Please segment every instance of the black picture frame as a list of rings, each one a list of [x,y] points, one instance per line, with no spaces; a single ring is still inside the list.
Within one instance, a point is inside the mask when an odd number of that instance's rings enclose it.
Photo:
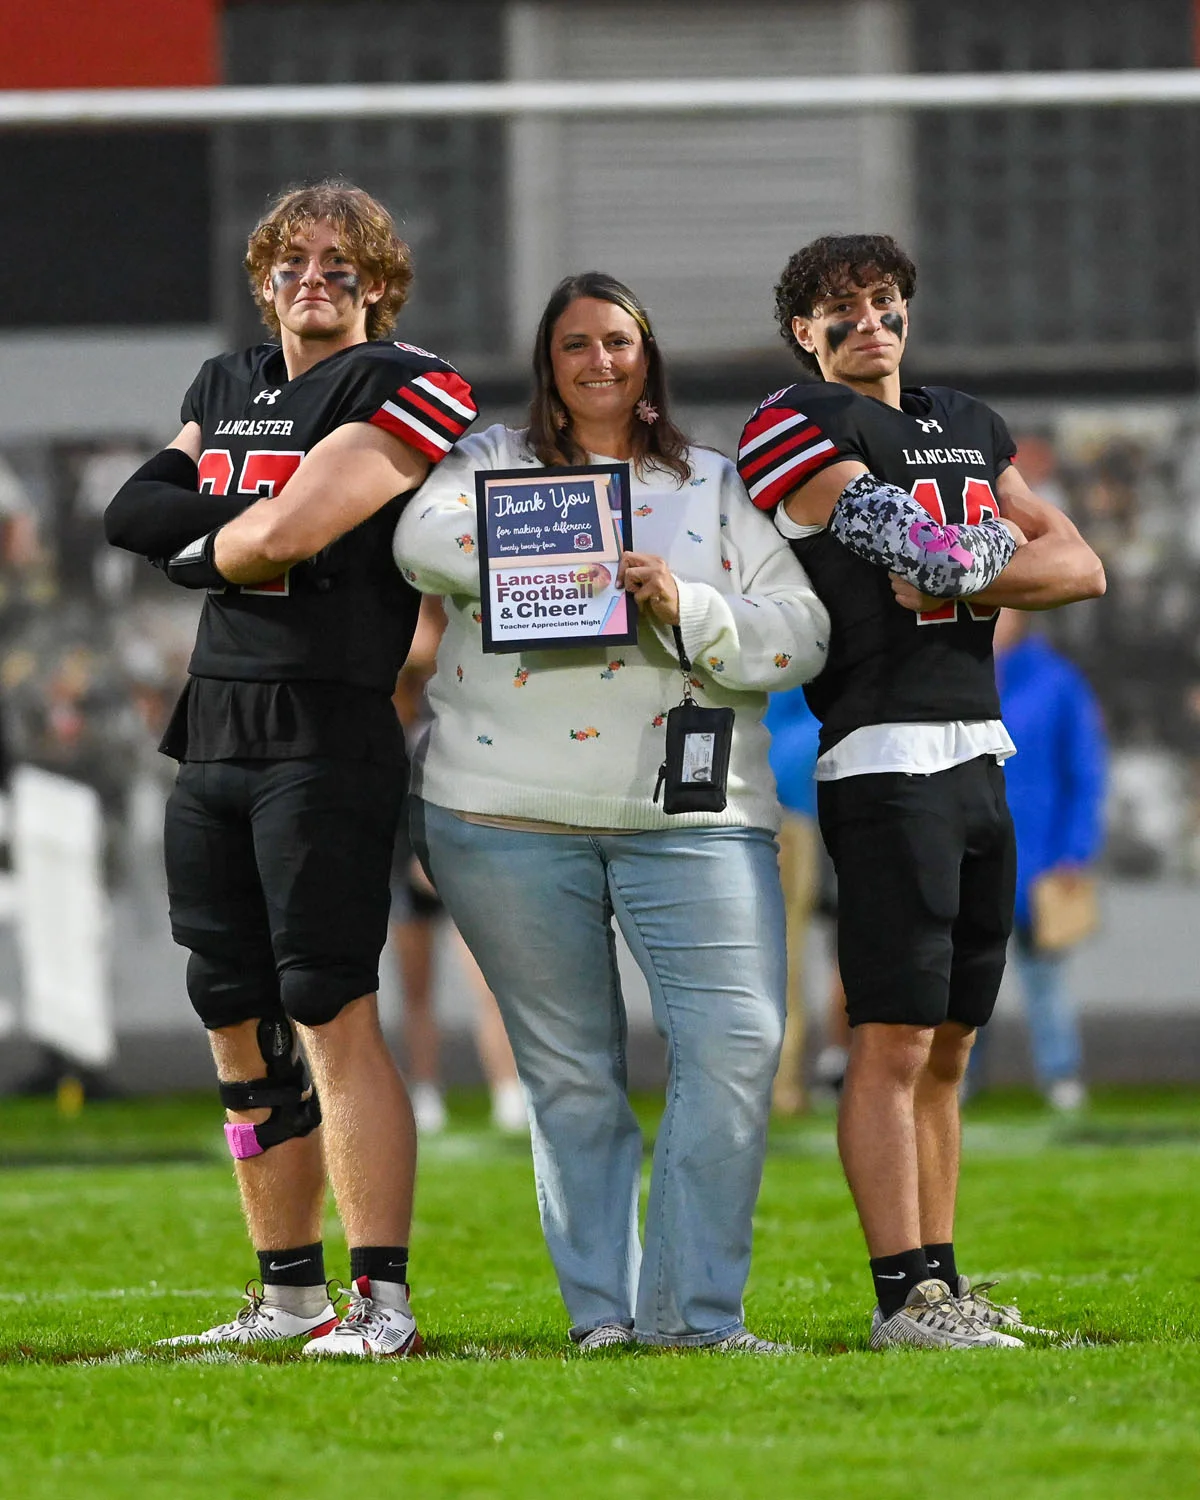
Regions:
[[[482,620],[482,650],[488,654],[637,644],[638,610],[632,596],[614,586],[619,555],[631,545],[632,513],[629,463],[624,462],[559,468],[527,467],[476,473],[477,546]],[[609,573],[601,589],[609,599],[602,629],[595,629],[595,612],[583,613],[591,602],[590,583],[566,575],[583,571],[583,565]],[[515,597],[503,605],[493,592],[505,587],[503,574],[507,569],[531,578],[529,583],[509,584]],[[497,537],[500,521],[515,520],[511,537]],[[605,506],[595,476],[607,479]],[[496,558],[498,548],[510,548],[511,562]],[[499,503],[509,504],[514,508],[498,515]],[[495,494],[509,487],[520,494]],[[515,613],[499,618],[500,609]],[[577,628],[590,620],[592,629]]]

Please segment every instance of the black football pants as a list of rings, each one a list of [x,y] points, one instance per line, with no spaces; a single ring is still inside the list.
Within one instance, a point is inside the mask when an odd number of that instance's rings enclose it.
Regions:
[[[838,875],[838,955],[851,1025],[876,1022],[932,1027],[952,1018],[970,1029],[985,1024],[992,1015],[1003,972],[1008,938],[1012,929],[1016,865],[1015,838],[1005,796],[1003,770],[988,755],[931,775],[874,774],[818,783],[818,812],[822,834]]]
[[[207,1028],[222,1027],[284,1011],[292,1020],[312,1027],[332,1020],[349,1001],[377,990],[379,956],[386,941],[393,842],[404,789],[403,768],[323,758],[200,762],[182,764],[166,812],[165,847],[172,936],[190,951],[188,986],[191,1002]]]

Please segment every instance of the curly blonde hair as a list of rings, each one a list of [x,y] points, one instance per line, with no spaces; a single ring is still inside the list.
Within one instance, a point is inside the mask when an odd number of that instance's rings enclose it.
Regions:
[[[267,327],[278,336],[281,327],[274,307],[262,290],[274,265],[295,236],[319,222],[329,222],[338,233],[342,248],[368,282],[383,280],[387,285],[381,300],[367,306],[366,334],[369,340],[389,334],[408,295],[413,277],[410,247],[398,237],[389,211],[362,189],[337,180],[328,180],[287,190],[271,204],[250,235],[245,263],[252,294]]]

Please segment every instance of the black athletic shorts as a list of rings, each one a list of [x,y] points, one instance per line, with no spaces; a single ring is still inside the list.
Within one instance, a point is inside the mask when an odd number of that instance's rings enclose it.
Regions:
[[[404,767],[328,758],[194,762],[182,764],[166,810],[165,847],[172,936],[192,953],[188,968],[188,994],[205,1025],[212,1029],[283,1011],[302,1024],[319,1025],[332,1019],[349,1001],[377,990],[379,958],[387,935],[389,884],[396,828],[404,787]]]
[[[1007,941],[1012,928],[1016,861],[1015,841],[1004,789],[1004,773],[991,756],[984,756],[932,775],[874,774],[818,783],[818,814],[822,834],[838,875],[838,955],[851,1025],[873,1022],[935,1027],[950,1018],[970,1028],[984,1025],[992,1014],[1003,973]]]

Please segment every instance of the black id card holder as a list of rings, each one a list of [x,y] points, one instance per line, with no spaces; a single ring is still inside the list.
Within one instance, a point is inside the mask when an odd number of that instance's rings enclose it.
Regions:
[[[657,802],[661,790],[666,814],[724,811],[727,801],[727,779],[735,714],[731,708],[707,708],[696,703],[692,695],[690,678],[691,664],[684,649],[681,633],[676,626],[674,633],[684,679],[684,699],[668,712],[666,724],[666,755],[660,769],[653,799]]]

